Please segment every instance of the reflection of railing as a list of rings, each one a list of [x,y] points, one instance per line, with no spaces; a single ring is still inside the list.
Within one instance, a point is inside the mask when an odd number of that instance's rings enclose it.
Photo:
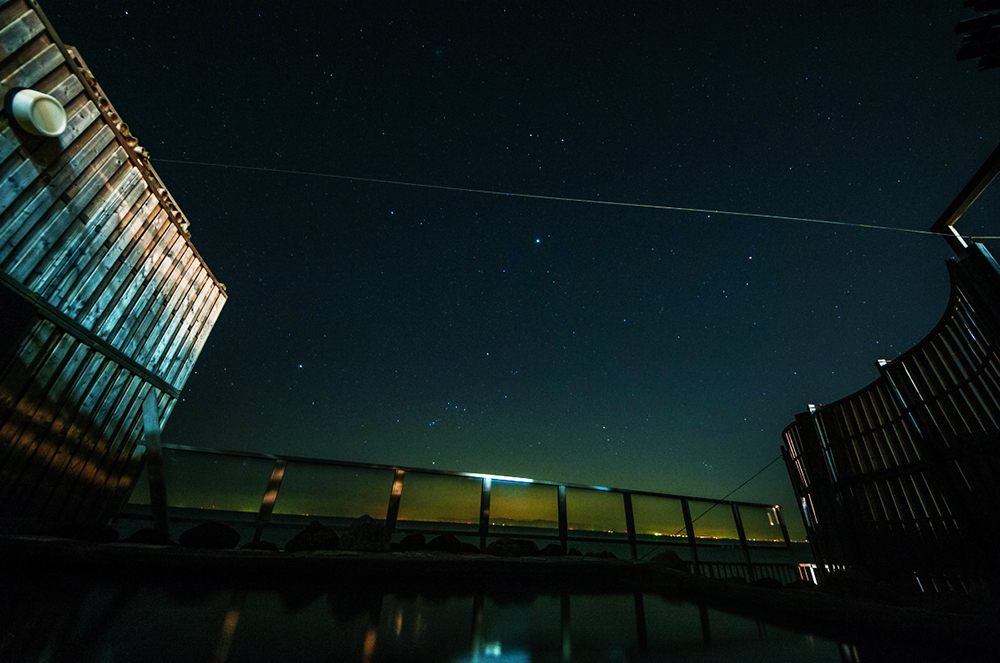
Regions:
[[[632,559],[638,558],[641,547],[647,554],[665,546],[680,546],[696,570],[701,572],[699,553],[711,548],[729,548],[739,559],[728,560],[744,569],[740,574],[750,580],[759,576],[778,577],[777,572],[756,573],[751,548],[789,548],[789,535],[778,506],[734,501],[712,501],[686,496],[591,486],[582,486],[495,475],[408,468],[374,464],[233,452],[169,445],[163,447],[168,496],[174,517],[183,512],[204,520],[205,511],[213,512],[212,518],[228,519],[252,528],[254,542],[277,529],[300,526],[305,518],[353,518],[363,514],[384,520],[391,533],[451,534],[478,538],[479,548],[485,549],[491,537],[512,536],[559,544],[565,551],[572,544],[625,544]],[[124,516],[135,515],[137,506],[149,504],[146,481],[139,481]]]

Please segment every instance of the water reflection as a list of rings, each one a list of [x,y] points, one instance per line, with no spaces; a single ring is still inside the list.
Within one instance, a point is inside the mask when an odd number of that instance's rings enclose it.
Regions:
[[[0,661],[209,661],[216,663],[235,661],[520,661],[772,660],[847,661],[867,660],[856,644],[844,645],[830,639],[790,630],[672,597],[648,593],[533,593],[516,589],[473,593],[417,590],[385,593],[360,589],[329,590],[310,586],[282,589],[209,588],[193,584],[162,586],[87,585],[62,582],[47,585],[17,580],[0,597],[0,615],[3,619]]]

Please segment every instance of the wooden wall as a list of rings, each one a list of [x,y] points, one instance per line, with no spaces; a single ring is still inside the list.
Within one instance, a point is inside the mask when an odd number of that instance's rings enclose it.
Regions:
[[[1000,592],[995,569],[997,551],[1000,547],[1000,444],[1000,310],[1000,267],[981,244],[966,248],[962,259],[948,262],[952,291],[943,317],[927,336],[901,356],[879,365],[879,379],[858,392],[800,415],[784,431],[786,465],[797,497],[804,500],[808,534],[819,563],[862,568],[885,580],[894,579],[916,590],[918,577],[924,591],[956,591],[974,593],[987,583]]]
[[[79,54],[61,42],[33,0],[0,0],[0,96],[17,87],[28,87],[57,97],[68,112],[68,129],[58,138],[38,138],[0,115],[0,527],[29,520],[103,521],[113,516],[131,490],[142,449],[142,402],[152,390],[158,400],[161,427],[166,421],[226,300],[225,291],[192,245],[187,220],[159,178],[146,153],[113,108]]]

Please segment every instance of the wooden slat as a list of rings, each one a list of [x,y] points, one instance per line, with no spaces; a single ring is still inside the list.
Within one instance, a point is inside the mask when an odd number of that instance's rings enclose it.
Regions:
[[[19,432],[10,438],[12,451],[16,448],[16,452],[6,458],[4,470],[13,474],[15,478],[0,483],[0,503],[3,503],[3,495],[17,486],[19,470],[27,465],[53,427],[59,427],[60,423],[58,414],[78,369],[86,358],[87,348],[76,342],[71,337],[63,336],[67,341],[65,348],[65,354],[53,355],[53,363],[59,365],[45,391],[33,390],[20,402],[19,407],[35,410],[32,417],[24,420]]]
[[[34,11],[27,11],[15,20],[0,29],[0,59],[8,57],[43,31],[44,27],[40,19]]]
[[[49,504],[48,512],[51,516],[66,519],[71,519],[81,503],[85,502],[88,479],[93,476],[108,445],[107,441],[114,433],[118,426],[122,404],[130,401],[132,393],[129,389],[135,382],[135,378],[127,370],[117,370],[106,395],[102,398],[99,416],[95,417],[86,433],[83,444],[70,461],[59,488],[66,494],[74,496],[72,501],[67,499],[61,504]]]
[[[81,322],[91,328],[96,328],[105,321],[126,291],[126,286],[134,279],[147,255],[162,238],[169,225],[166,212],[158,207],[157,214],[148,218],[141,231],[135,234],[132,245],[123,255],[117,268],[111,274],[110,279],[106,278],[102,286],[96,293],[96,298],[89,302]]]
[[[127,216],[137,202],[146,192],[145,183],[133,168],[129,168],[126,177],[115,189],[113,195],[108,197],[97,211],[97,217],[91,220],[81,229],[73,246],[65,248],[65,258],[61,258],[54,264],[54,268],[47,270],[45,281],[31,286],[54,305],[60,306],[74,295],[85,277],[89,275],[93,259],[106,249],[105,240],[118,225],[121,219]],[[88,214],[86,209],[81,217]]]
[[[118,228],[113,228],[105,241],[110,243],[102,253],[98,253],[84,271],[87,276],[84,282],[72,295],[69,301],[63,303],[64,310],[73,318],[82,321],[83,316],[91,312],[95,292],[103,292],[110,288],[116,266],[120,266],[123,260],[122,255],[129,251],[143,234],[142,228],[154,215],[159,203],[158,199],[147,191],[147,195],[137,203],[137,207],[130,211],[130,215],[123,219]]]
[[[186,305],[178,311],[172,324],[169,336],[160,341],[167,348],[158,364],[152,364],[159,375],[183,378],[182,369],[186,353],[190,348],[192,337],[192,329],[197,319],[198,313],[208,305],[213,291],[207,273],[201,271],[195,273],[188,286],[188,293],[185,297]]]
[[[37,499],[32,501],[32,515],[41,518],[51,513],[52,505],[59,505],[71,497],[66,493],[65,488],[73,460],[83,451],[88,439],[88,435],[94,428],[95,421],[102,416],[114,378],[121,370],[115,363],[99,355],[94,355],[100,365],[99,369],[81,402],[81,406],[62,444],[54,455],[43,481],[42,495]]]
[[[106,457],[106,471],[101,475],[105,482],[101,485],[100,497],[92,502],[93,511],[91,517],[95,519],[107,519],[115,513],[110,510],[112,500],[118,488],[118,484],[128,465],[133,454],[138,441],[143,440],[144,432],[142,409],[143,398],[136,400],[134,409],[135,415],[132,419],[132,424],[121,438],[121,443],[114,446],[113,452]]]
[[[67,157],[66,150],[99,116],[95,105],[81,102],[81,107],[68,109],[67,128],[58,138],[45,141],[23,158],[5,163],[5,170],[10,169],[5,175],[4,184],[0,194],[0,211],[7,209],[19,195],[46,171]]]
[[[72,337],[62,334],[55,348],[39,371],[29,388],[15,407],[11,416],[0,430],[0,438],[7,443],[6,448],[0,450],[0,495],[3,494],[4,487],[15,481],[19,472],[23,467],[23,460],[31,455],[38,438],[38,431],[49,430],[54,414],[47,405],[47,397],[58,397],[66,386],[59,380],[64,366],[71,359],[75,341]],[[3,506],[3,500],[0,496],[0,511]]]
[[[19,401],[43,362],[47,360],[47,354],[57,340],[55,325],[46,320],[39,320],[21,343],[18,359],[4,373],[0,381],[0,427]]]
[[[212,290],[214,301],[211,308],[202,319],[201,325],[177,375],[172,378],[171,384],[176,385],[178,389],[182,389],[188,378],[195,364],[222,309],[226,302],[225,296],[218,290]]]
[[[149,303],[144,312],[142,321],[138,324],[124,345],[126,351],[140,363],[148,367],[147,361],[150,353],[145,349],[151,346],[155,347],[170,325],[179,300],[175,296],[179,289],[178,285],[185,280],[196,260],[193,252],[183,240],[176,249],[180,255],[175,256],[154,292],[148,294]]]
[[[107,484],[105,492],[106,496],[103,501],[103,506],[94,519],[100,521],[107,521],[113,519],[127,503],[140,476],[144,463],[143,452],[134,447],[126,457],[123,453],[123,458],[113,478],[115,485]]]
[[[36,178],[24,189],[24,193],[16,192],[6,199],[6,207],[0,211],[0,246],[7,244],[2,257],[29,231],[35,222],[70,186],[82,170],[110,141],[113,136],[106,134],[100,137],[99,128],[94,122],[99,114],[94,104],[85,105],[72,115],[73,124],[67,127],[68,137],[79,135],[79,139],[49,164],[44,177]],[[8,175],[21,167],[25,158],[19,154],[7,160],[3,165],[3,172]]]
[[[61,103],[64,107],[68,107],[70,103],[83,93],[84,89],[82,82],[70,72],[64,64],[52,71],[45,80],[40,82],[36,89],[51,95]],[[92,103],[81,99],[81,104]]]
[[[69,125],[73,118],[74,113],[87,104],[87,100],[77,98],[83,90],[83,85],[76,77],[71,75],[64,63],[51,72],[46,79],[34,88],[51,95],[58,100],[66,108],[67,116],[68,130],[72,129]],[[0,162],[4,161],[21,146],[21,138],[25,136],[23,132],[18,132],[10,125],[5,116],[0,115]],[[91,103],[95,118],[97,114],[96,107]]]
[[[46,388],[49,380],[57,367],[52,365],[52,355],[61,348],[65,353],[65,346],[71,341],[51,324],[47,324],[43,327],[48,334],[42,338],[46,351],[41,353],[26,380],[22,384],[12,385],[16,388],[10,390],[10,396],[13,400],[8,407],[4,417],[0,422],[0,440],[14,440],[16,434],[35,413],[35,408],[30,405],[37,402],[37,392]],[[8,451],[0,447],[0,464],[3,463],[4,454]]]
[[[82,491],[85,498],[79,513],[86,519],[94,517],[101,509],[101,495],[108,478],[112,475],[122,454],[130,454],[141,437],[139,432],[141,424],[141,404],[149,388],[147,383],[137,377],[131,377],[128,381],[124,396],[119,402],[112,421],[113,426],[102,439],[99,451],[91,456],[87,474],[82,477],[83,481]]]
[[[89,439],[90,444],[78,456],[74,465],[75,471],[69,474],[69,482],[66,488],[67,492],[75,497],[74,503],[69,504],[60,516],[67,519],[74,519],[78,513],[86,513],[93,508],[92,502],[98,497],[103,480],[101,476],[109,463],[107,456],[114,451],[113,441],[123,430],[123,417],[127,416],[133,406],[136,389],[143,382],[131,374],[123,373],[115,385],[115,398],[106,404],[102,411],[107,413],[104,429]]]
[[[161,359],[167,348],[174,347],[174,355],[168,352],[168,356],[176,356],[177,348],[183,348],[182,342],[175,345],[175,341],[194,317],[200,297],[207,297],[211,287],[211,283],[205,270],[189,270],[178,279],[177,288],[180,294],[176,307],[167,318],[163,327],[158,333],[154,346],[156,350],[152,356],[142,355],[147,358],[144,363],[151,370],[162,376],[168,373]]]
[[[108,183],[73,220],[53,247],[38,264],[32,277],[25,284],[54,304],[61,302],[76,283],[83,268],[89,261],[91,254],[101,248],[102,238],[116,225],[120,214],[125,214],[141,192],[139,186],[141,179],[136,171],[124,162]]]
[[[12,127],[6,126],[0,133],[0,162],[6,160],[20,146],[20,142]]]
[[[41,79],[65,61],[63,56],[56,44],[48,44],[36,55],[0,81],[0,92],[5,93],[9,90],[16,87],[31,87]]]
[[[15,19],[29,9],[25,0],[0,0],[0,25],[5,24]]]
[[[94,380],[104,358],[85,345],[79,343],[74,350],[74,357],[79,357],[78,364],[68,364],[63,371],[62,379],[69,386],[58,401],[52,404],[55,414],[52,424],[39,440],[31,458],[27,459],[26,465],[30,464],[31,472],[23,472],[9,487],[9,496],[5,509],[9,513],[30,516],[32,499],[38,498],[37,508],[45,503],[44,492],[52,486],[45,487],[45,476],[54,457],[61,446],[65,443],[73,423],[80,415],[80,403]]]
[[[171,291],[167,302],[164,322],[155,336],[150,336],[140,348],[137,354],[139,362],[149,367],[158,366],[163,353],[181,321],[180,313],[182,302],[191,295],[189,290],[193,283],[193,278],[197,273],[198,259],[187,246],[184,261],[178,264],[177,271],[171,279]]]
[[[133,309],[135,300],[155,271],[167,252],[169,247],[177,238],[176,228],[166,220],[165,215],[162,217],[163,233],[157,238],[157,242],[148,249],[142,260],[138,262],[131,275],[118,295],[113,307],[109,307],[101,317],[99,326],[95,325],[101,335],[110,339],[119,339],[118,333],[126,317]]]
[[[17,280],[26,283],[32,281],[32,274],[57,243],[59,239],[76,216],[102,188],[111,176],[127,158],[124,150],[112,144],[101,156],[93,168],[89,168],[74,184],[79,187],[76,195],[57,211],[56,207],[52,208],[52,213],[43,218],[31,235],[18,247],[17,253],[5,262],[4,269]]]
[[[185,248],[185,243],[179,233],[174,236],[174,243],[166,249],[160,260],[151,271],[133,303],[131,311],[123,313],[114,339],[115,343],[131,356],[135,355],[140,336],[150,333],[150,325],[154,324],[162,310],[162,303],[158,301],[158,292],[168,284],[170,275],[176,263],[174,253]]]
[[[37,225],[39,219],[50,212],[53,205],[62,204],[59,199],[67,193],[75,181],[113,140],[113,134],[105,127],[99,129],[95,127],[93,132],[85,132],[85,141],[74,145],[61,155],[53,167],[58,169],[56,175],[46,185],[43,181],[33,180],[33,186],[27,190],[28,201],[23,196],[17,207],[11,207],[13,196],[6,205],[0,206],[0,261],[6,261],[14,250]],[[94,113],[96,118],[96,108],[90,106]]]
[[[198,308],[192,307],[193,319],[178,331],[167,355],[174,358],[169,368],[160,374],[169,376],[170,382],[180,389],[186,381],[207,338],[207,334],[225,300],[217,289],[207,287],[203,289],[198,301],[203,302]]]

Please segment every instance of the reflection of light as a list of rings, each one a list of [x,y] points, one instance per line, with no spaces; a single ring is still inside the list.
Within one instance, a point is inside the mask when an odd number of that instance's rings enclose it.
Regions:
[[[462,473],[462,476],[491,480],[494,479],[501,481],[520,483],[525,483],[530,484],[535,482],[531,479],[527,478],[490,474],[474,473]]]
[[[522,651],[518,650],[503,652],[501,641],[492,641],[484,643],[481,649],[477,651],[474,649],[471,656],[465,659],[459,659],[459,661],[486,661],[501,663],[529,663],[531,659],[530,653],[526,651]]]
[[[363,647],[363,653],[362,662],[367,663],[371,661],[374,653],[377,641],[377,625],[369,625],[366,631]]]

